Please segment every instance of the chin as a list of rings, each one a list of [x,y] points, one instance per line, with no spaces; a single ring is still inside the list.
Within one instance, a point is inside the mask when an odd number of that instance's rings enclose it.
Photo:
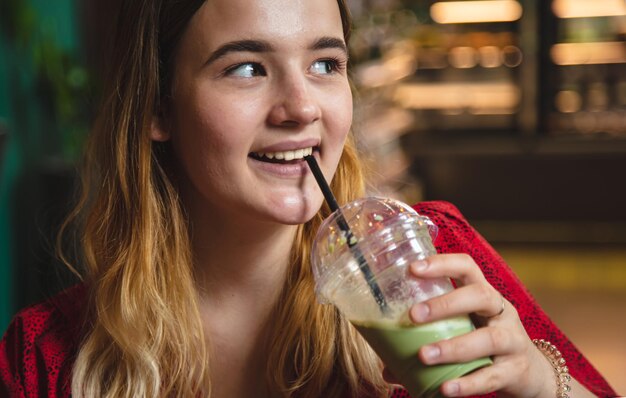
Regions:
[[[296,225],[305,223],[312,219],[317,213],[322,205],[322,201],[317,199],[311,200],[306,200],[306,198],[299,198],[295,201],[294,198],[284,198],[283,202],[272,207],[271,210],[274,216],[274,221],[282,224],[291,225]]]
[[[311,211],[291,212],[285,212],[281,214],[276,214],[274,218],[274,222],[286,225],[296,225],[303,224],[309,221],[316,215],[317,211]]]

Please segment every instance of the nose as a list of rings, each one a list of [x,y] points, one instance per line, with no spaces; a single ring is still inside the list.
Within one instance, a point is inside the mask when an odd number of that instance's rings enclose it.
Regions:
[[[268,120],[271,125],[285,127],[298,127],[313,123],[321,118],[321,108],[314,94],[314,89],[307,81],[306,76],[288,76],[277,82],[277,86],[275,91],[274,102],[268,116]]]

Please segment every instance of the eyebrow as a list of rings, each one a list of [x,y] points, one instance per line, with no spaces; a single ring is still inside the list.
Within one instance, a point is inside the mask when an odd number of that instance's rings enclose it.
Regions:
[[[339,49],[343,52],[347,54],[347,50],[345,42],[343,40],[333,37],[323,37],[314,42],[313,45],[308,48],[314,50],[332,49],[333,48]]]
[[[221,46],[213,52],[211,54],[205,63],[205,66],[210,64],[230,53],[237,52],[250,52],[255,53],[270,52],[275,51],[271,44],[266,41],[258,40],[240,40],[226,43]],[[343,40],[333,37],[321,37],[312,44],[309,48],[311,50],[319,50],[336,48],[347,54],[347,49]]]
[[[205,65],[210,64],[230,53],[235,52],[250,52],[257,53],[274,51],[270,44],[264,41],[252,40],[241,40],[237,41],[229,42],[221,46],[211,54],[205,63]]]

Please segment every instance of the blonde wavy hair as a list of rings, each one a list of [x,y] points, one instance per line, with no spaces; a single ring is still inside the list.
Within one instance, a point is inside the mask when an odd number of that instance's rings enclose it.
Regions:
[[[187,397],[210,396],[209,357],[198,307],[187,221],[176,189],[169,144],[152,142],[149,137],[150,122],[169,92],[172,65],[178,42],[188,22],[204,1],[139,0],[122,1],[115,21],[107,64],[109,68],[104,78],[103,101],[88,145],[82,177],[82,196],[61,230],[59,241],[76,225],[81,273],[89,292],[86,329],[73,368],[72,395],[76,397]],[[289,397],[380,397],[388,395],[388,387],[382,379],[380,362],[351,325],[332,307],[316,304],[309,258],[313,237],[321,222],[330,212],[325,204],[312,220],[300,226],[294,243],[286,282],[273,315],[277,326],[269,340],[271,351],[267,359],[266,382],[271,394]],[[331,186],[341,204],[364,194],[363,176],[353,140],[349,136]],[[347,42],[350,30],[349,14],[343,0],[338,0]],[[79,273],[68,258],[63,256],[69,267]]]

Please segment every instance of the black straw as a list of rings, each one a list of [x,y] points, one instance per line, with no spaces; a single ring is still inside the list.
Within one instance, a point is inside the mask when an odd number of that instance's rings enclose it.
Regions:
[[[337,212],[337,223],[340,229],[345,233],[348,245],[354,257],[357,261],[367,283],[382,313],[387,313],[387,303],[381,290],[374,277],[373,273],[359,247],[345,218],[339,207],[333,194],[320,169],[314,156],[309,155],[304,158],[307,162],[332,212]]]

